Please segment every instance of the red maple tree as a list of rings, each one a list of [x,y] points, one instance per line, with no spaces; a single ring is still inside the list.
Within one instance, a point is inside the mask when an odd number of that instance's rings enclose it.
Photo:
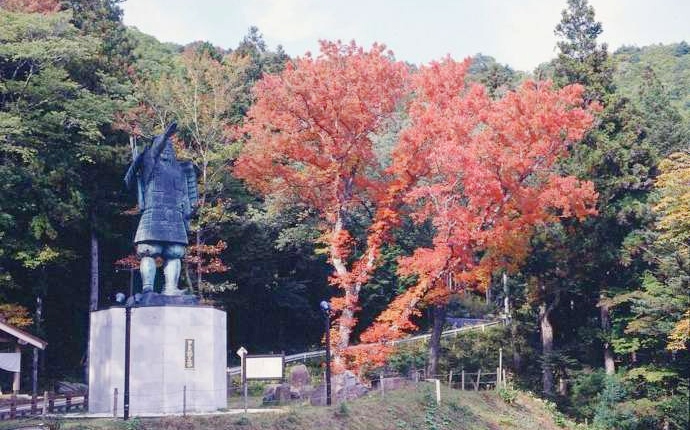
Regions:
[[[59,0],[0,0],[0,7],[11,12],[30,13],[42,13],[46,14],[58,12],[61,7]]]
[[[355,242],[346,220],[358,206],[377,207],[388,185],[373,146],[372,135],[382,129],[406,93],[407,66],[395,61],[382,45],[374,44],[368,52],[352,42],[348,44],[323,41],[318,58],[308,54],[288,64],[282,73],[264,76],[253,89],[255,101],[249,112],[243,131],[248,137],[246,145],[235,166],[235,174],[261,193],[284,195],[315,208],[323,220],[324,237],[329,249],[329,260],[335,269],[330,282],[342,290],[343,295],[332,300],[333,309],[337,312],[337,323],[333,330],[333,344],[341,350],[349,345],[352,329],[356,323],[360,287],[369,277],[379,250],[375,245],[361,255],[354,255]]]
[[[398,338],[415,327],[412,320],[420,304],[441,305],[453,294],[464,289],[485,289],[491,274],[497,268],[515,270],[529,251],[529,238],[537,225],[555,221],[562,217],[584,217],[595,213],[596,194],[591,183],[559,175],[554,167],[558,159],[568,155],[568,146],[578,141],[593,123],[592,107],[583,108],[582,87],[575,84],[556,91],[549,82],[526,82],[518,89],[495,101],[488,96],[483,86],[466,84],[465,78],[470,62],[447,59],[423,68],[414,77],[414,98],[409,107],[410,125],[403,133],[395,152],[391,170],[398,178],[389,194],[399,204],[405,204],[413,220],[419,223],[430,222],[434,228],[433,246],[415,250],[413,255],[399,259],[400,275],[416,275],[419,282],[394,300],[360,338],[365,342],[383,342],[379,347],[353,349],[354,366],[381,363],[389,349],[385,342]]]

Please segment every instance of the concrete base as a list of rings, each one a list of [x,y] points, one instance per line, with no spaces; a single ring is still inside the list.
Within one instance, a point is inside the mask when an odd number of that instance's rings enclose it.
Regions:
[[[198,306],[151,306],[131,308],[130,386],[130,416],[141,414],[161,414],[189,412],[209,412],[227,407],[227,380],[226,313],[215,308]],[[91,312],[89,364],[89,413],[113,413],[115,407],[117,416],[123,415],[124,379],[125,313],[123,306]]]

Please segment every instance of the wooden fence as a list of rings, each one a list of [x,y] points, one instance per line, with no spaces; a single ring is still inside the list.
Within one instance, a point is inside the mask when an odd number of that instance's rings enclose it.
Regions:
[[[43,396],[39,396],[28,399],[18,398],[14,396],[6,403],[0,406],[0,420],[5,420],[40,415],[65,413],[88,410],[88,395],[58,395],[54,393],[45,392]]]

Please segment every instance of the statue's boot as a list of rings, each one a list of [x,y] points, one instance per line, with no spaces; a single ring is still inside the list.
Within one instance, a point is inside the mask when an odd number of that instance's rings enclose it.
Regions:
[[[164,274],[165,282],[165,287],[162,294],[168,296],[176,296],[183,295],[186,291],[178,288],[177,287],[181,271],[181,261],[178,257],[178,259],[170,259],[166,260],[163,270]]]
[[[156,273],[156,267],[155,258],[148,256],[142,256],[140,263],[140,270],[142,281],[142,293],[149,293],[153,292],[154,284]]]

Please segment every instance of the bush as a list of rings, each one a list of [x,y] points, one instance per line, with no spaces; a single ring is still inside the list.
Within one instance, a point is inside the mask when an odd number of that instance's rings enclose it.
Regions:
[[[248,395],[254,397],[263,395],[263,393],[266,387],[267,383],[262,381],[248,381],[247,389],[248,393]]]
[[[598,397],[604,388],[606,377],[605,371],[601,369],[592,372],[581,373],[574,377],[572,388],[569,398],[570,407],[567,412],[580,421],[586,420],[590,421],[593,419],[598,400]]]
[[[341,402],[343,403],[340,403],[335,413],[336,418],[337,417],[346,417],[350,415],[350,409],[347,403],[345,402]]]
[[[516,390],[511,387],[507,387],[503,388],[500,388],[498,391],[499,396],[505,403],[509,404],[513,404],[517,398],[518,394],[517,390]]]
[[[598,402],[595,407],[595,413],[593,423],[596,428],[603,429],[610,429],[629,430],[637,428],[636,421],[632,412],[629,409],[617,407],[627,398],[627,391],[619,377],[615,376],[610,376],[605,379],[604,388],[599,396]]]
[[[405,345],[404,344],[397,348],[395,352],[389,358],[387,367],[396,372],[403,375],[408,375],[412,369],[424,369],[426,364],[427,352],[425,344],[421,342],[415,344]]]

